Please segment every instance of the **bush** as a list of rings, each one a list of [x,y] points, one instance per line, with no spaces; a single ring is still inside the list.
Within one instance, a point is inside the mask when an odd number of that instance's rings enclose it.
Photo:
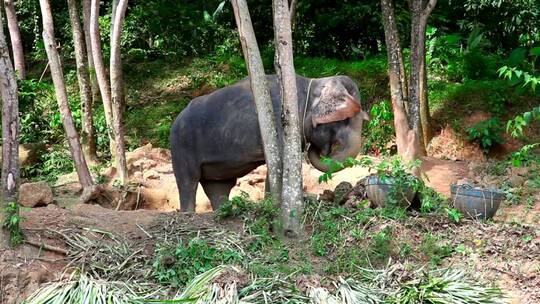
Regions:
[[[504,139],[502,137],[502,133],[505,131],[500,120],[496,118],[490,118],[492,119],[485,120],[466,130],[469,140],[473,141],[478,143],[483,150],[487,153],[493,146],[504,143]]]
[[[391,153],[388,143],[390,143],[394,137],[393,112],[389,101],[385,100],[373,105],[370,112],[370,120],[365,127],[363,131],[365,140],[364,147],[364,154],[371,152],[377,154],[387,155]]]
[[[174,247],[159,245],[156,251],[156,258],[153,264],[155,277],[162,284],[170,285],[175,288],[183,286],[196,276],[215,267],[224,264],[230,264],[240,262],[242,258],[239,253],[230,249],[219,249],[198,238],[193,238],[187,244],[180,242]]]

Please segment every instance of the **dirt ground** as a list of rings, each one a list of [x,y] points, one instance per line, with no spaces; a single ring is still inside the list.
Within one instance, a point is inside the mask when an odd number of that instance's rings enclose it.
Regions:
[[[0,303],[18,303],[41,284],[59,279],[67,262],[65,254],[66,245],[64,241],[50,232],[55,231],[61,232],[70,229],[97,229],[114,232],[134,241],[148,238],[147,228],[156,224],[157,219],[164,216],[180,219],[185,225],[206,226],[216,226],[208,200],[199,186],[197,210],[200,214],[186,215],[175,211],[178,207],[178,196],[170,163],[170,152],[164,149],[156,149],[148,145],[128,154],[129,171],[133,178],[130,202],[125,204],[116,212],[114,204],[105,207],[94,205],[76,204],[77,191],[81,188],[68,177],[61,180],[54,189],[56,204],[22,211],[22,227],[27,243],[12,250],[5,244],[0,244]],[[494,220],[494,224],[486,224],[470,221],[458,226],[436,226],[436,230],[442,228],[454,244],[467,244],[474,248],[481,246],[483,254],[455,255],[447,262],[453,266],[473,270],[492,282],[500,282],[499,286],[510,296],[510,303],[540,303],[540,206],[538,202],[529,209],[503,204]],[[467,176],[469,172],[469,163],[462,161],[425,158],[422,167],[428,178],[428,184],[445,195],[449,197],[449,185]],[[320,194],[326,189],[332,189],[343,180],[354,183],[369,172],[359,167],[338,172],[329,184],[319,184],[317,178],[322,173],[306,165],[304,171],[305,192]],[[232,195],[245,191],[255,200],[263,197],[265,169],[263,166],[238,181]],[[114,179],[114,168],[103,173],[110,185]],[[42,249],[28,243],[44,243],[53,249]]]

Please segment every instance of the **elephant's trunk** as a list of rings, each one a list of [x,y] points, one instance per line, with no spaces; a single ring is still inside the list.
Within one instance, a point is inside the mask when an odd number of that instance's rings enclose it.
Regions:
[[[358,154],[362,148],[362,142],[361,138],[362,128],[362,123],[366,116],[365,113],[360,113],[351,120],[352,124],[348,135],[348,139],[346,143],[343,143],[343,148],[331,153],[328,157],[335,161],[340,162],[344,161],[350,157],[355,158]],[[312,146],[308,151],[308,157],[312,165],[317,169],[323,172],[327,172],[331,169],[321,161],[321,156]]]

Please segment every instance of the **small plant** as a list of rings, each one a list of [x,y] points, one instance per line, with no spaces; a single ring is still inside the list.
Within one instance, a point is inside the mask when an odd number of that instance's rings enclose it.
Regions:
[[[231,249],[222,249],[212,246],[205,241],[197,238],[190,240],[187,244],[180,242],[174,247],[159,245],[156,251],[156,258],[153,264],[155,277],[160,283],[177,287],[183,286],[196,276],[222,264],[233,264],[241,261],[242,257],[239,253]]]
[[[446,213],[449,218],[455,223],[459,223],[462,217],[462,215],[460,211],[454,208],[445,208]]]
[[[538,155],[531,154],[536,148],[540,146],[540,143],[535,143],[533,144],[526,145],[521,148],[521,149],[517,151],[512,153],[510,157],[510,162],[512,166],[516,167],[520,167],[529,165],[529,164],[540,160],[538,156]]]
[[[389,101],[384,100],[379,103],[374,104],[371,109],[370,114],[371,119],[367,124],[363,132],[365,137],[364,152],[374,152],[377,154],[389,155],[391,151],[386,145],[393,140],[394,135],[393,114],[391,106]]]
[[[5,220],[1,227],[9,231],[10,237],[10,242],[12,246],[16,246],[23,243],[23,235],[20,226],[21,219],[19,213],[19,207],[17,203],[13,202],[9,202],[4,210],[5,214]]]
[[[388,226],[383,229],[377,233],[373,235],[370,255],[374,258],[379,261],[386,262],[386,261],[390,255],[391,249],[391,242],[393,233],[392,229]]]
[[[249,196],[246,192],[242,191],[240,196],[236,196],[221,205],[216,214],[217,217],[221,219],[231,217],[237,217],[243,214],[252,209],[252,202],[249,201]]]
[[[436,236],[429,232],[424,235],[420,246],[420,250],[424,253],[424,255],[429,258],[430,265],[436,266],[441,263],[441,262],[445,257],[449,257],[453,251],[451,247],[446,244],[440,244],[440,239]]]
[[[427,213],[438,210],[440,206],[444,203],[445,199],[440,193],[436,192],[433,188],[423,185],[420,191],[420,198],[421,204],[420,209],[421,213]]]
[[[540,121],[540,107],[536,107],[529,111],[525,112],[522,114],[516,116],[515,118],[508,121],[506,127],[506,132],[510,133],[512,137],[519,137],[523,136],[524,128],[528,127],[535,121]]]
[[[414,279],[401,286],[395,298],[389,302],[394,303],[409,304],[418,303],[505,303],[504,298],[499,288],[488,288],[480,286],[466,279],[464,271],[453,270],[449,270],[424,273],[422,277]]]
[[[503,129],[501,126],[501,121],[496,118],[492,118],[481,122],[472,127],[468,128],[466,131],[468,135],[468,139],[471,141],[477,142],[483,150],[487,153],[493,146],[505,143],[502,137]]]

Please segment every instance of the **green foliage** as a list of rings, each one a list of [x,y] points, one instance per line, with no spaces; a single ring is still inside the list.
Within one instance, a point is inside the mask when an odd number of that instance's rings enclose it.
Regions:
[[[440,264],[443,259],[450,256],[454,250],[447,244],[442,244],[440,239],[429,232],[429,233],[424,234],[420,248],[421,251],[425,256],[429,258],[429,261],[432,266],[436,266]]]
[[[537,19],[540,14],[540,9],[535,0],[466,0],[461,9],[465,11],[461,15],[460,25],[466,28],[481,27],[485,33],[486,37],[494,44],[505,50],[511,50],[517,45],[521,44],[528,45],[540,42],[540,33],[537,24]]]
[[[223,249],[217,248],[200,239],[193,238],[186,244],[182,242],[178,243],[175,247],[170,247],[166,245],[159,245],[156,249],[156,257],[153,264],[154,270],[154,275],[161,284],[170,285],[175,288],[185,286],[192,278],[213,268],[223,264],[234,264],[242,261],[243,257],[237,252],[230,249]]]
[[[465,273],[461,271],[451,271],[447,270],[443,272],[439,271],[431,273],[426,272],[422,277],[412,280],[401,287],[396,296],[392,299],[391,303],[409,304],[418,303],[448,304],[459,303],[503,303],[504,299],[500,289],[496,288],[488,288],[480,287],[473,282],[465,281],[464,278]]]
[[[540,77],[532,74],[526,71],[524,71],[518,68],[514,67],[502,66],[498,71],[499,75],[511,81],[516,82],[521,82],[523,87],[530,86],[533,91],[535,91],[536,87],[540,82]]]
[[[431,27],[427,29],[426,38],[426,54],[427,62],[437,75],[439,75],[450,81],[457,81],[485,79],[489,79],[495,77],[495,71],[498,58],[496,55],[488,53],[486,50],[490,45],[481,29],[478,27],[473,28],[466,37],[462,36],[466,33],[437,34],[438,29]]]
[[[481,122],[467,129],[466,130],[469,140],[477,142],[484,151],[484,152],[488,152],[493,146],[504,143],[504,139],[502,138],[502,134],[504,130],[501,126],[501,121],[497,118],[492,118]]]
[[[373,104],[370,111],[370,120],[363,129],[363,136],[365,141],[364,148],[364,153],[373,152],[379,154],[387,155],[391,153],[390,148],[386,146],[392,141],[394,135],[393,114],[390,102],[386,100],[384,100],[379,103]]]
[[[531,144],[523,146],[520,150],[517,151],[512,153],[510,157],[510,162],[512,166],[517,167],[521,167],[526,166],[534,162],[538,162],[540,160],[538,155],[532,153],[534,150],[540,146],[540,143],[534,143],[536,144]]]
[[[252,209],[253,205],[249,200],[249,195],[245,192],[242,191],[240,195],[234,197],[230,200],[222,204],[216,213],[216,216],[221,219],[229,217],[237,217],[244,214],[251,209]]]
[[[380,231],[374,234],[372,238],[372,244],[371,248],[372,256],[382,263],[386,262],[390,255],[391,250],[392,230],[390,227],[385,227]]]
[[[452,208],[445,208],[446,213],[450,220],[451,220],[455,223],[459,223],[462,217],[462,215],[460,211],[456,209]]]
[[[57,140],[62,130],[51,124],[51,118],[54,114],[54,109],[57,108],[54,95],[54,90],[51,84],[43,82],[39,82],[33,79],[27,80],[18,80],[18,92],[20,112],[20,123],[21,127],[19,141],[21,143],[32,143],[41,142],[49,140]]]
[[[59,175],[70,173],[74,171],[74,164],[69,151],[66,146],[60,145],[54,145],[45,153],[41,155],[39,161],[34,165],[28,167],[22,168],[22,175],[38,179],[44,179],[50,182],[56,181]]]
[[[420,188],[419,195],[421,204],[420,209],[421,213],[427,213],[439,210],[446,200],[441,194],[437,192],[432,188],[428,187],[427,185],[423,184]]]
[[[269,197],[256,203],[250,199],[247,193],[243,192],[238,196],[236,196],[221,205],[219,210],[216,213],[216,218],[221,219],[225,219],[231,217],[237,217],[241,216],[244,222],[245,231],[250,234],[256,236],[248,247],[252,251],[257,251],[270,244],[273,242],[274,238],[272,233],[278,222],[278,218],[280,211],[279,207],[274,204],[273,200]]]
[[[4,221],[2,224],[2,228],[6,229],[9,233],[11,246],[16,246],[22,244],[24,239],[20,226],[21,218],[19,214],[19,205],[15,202],[8,202],[4,211],[5,215]]]

